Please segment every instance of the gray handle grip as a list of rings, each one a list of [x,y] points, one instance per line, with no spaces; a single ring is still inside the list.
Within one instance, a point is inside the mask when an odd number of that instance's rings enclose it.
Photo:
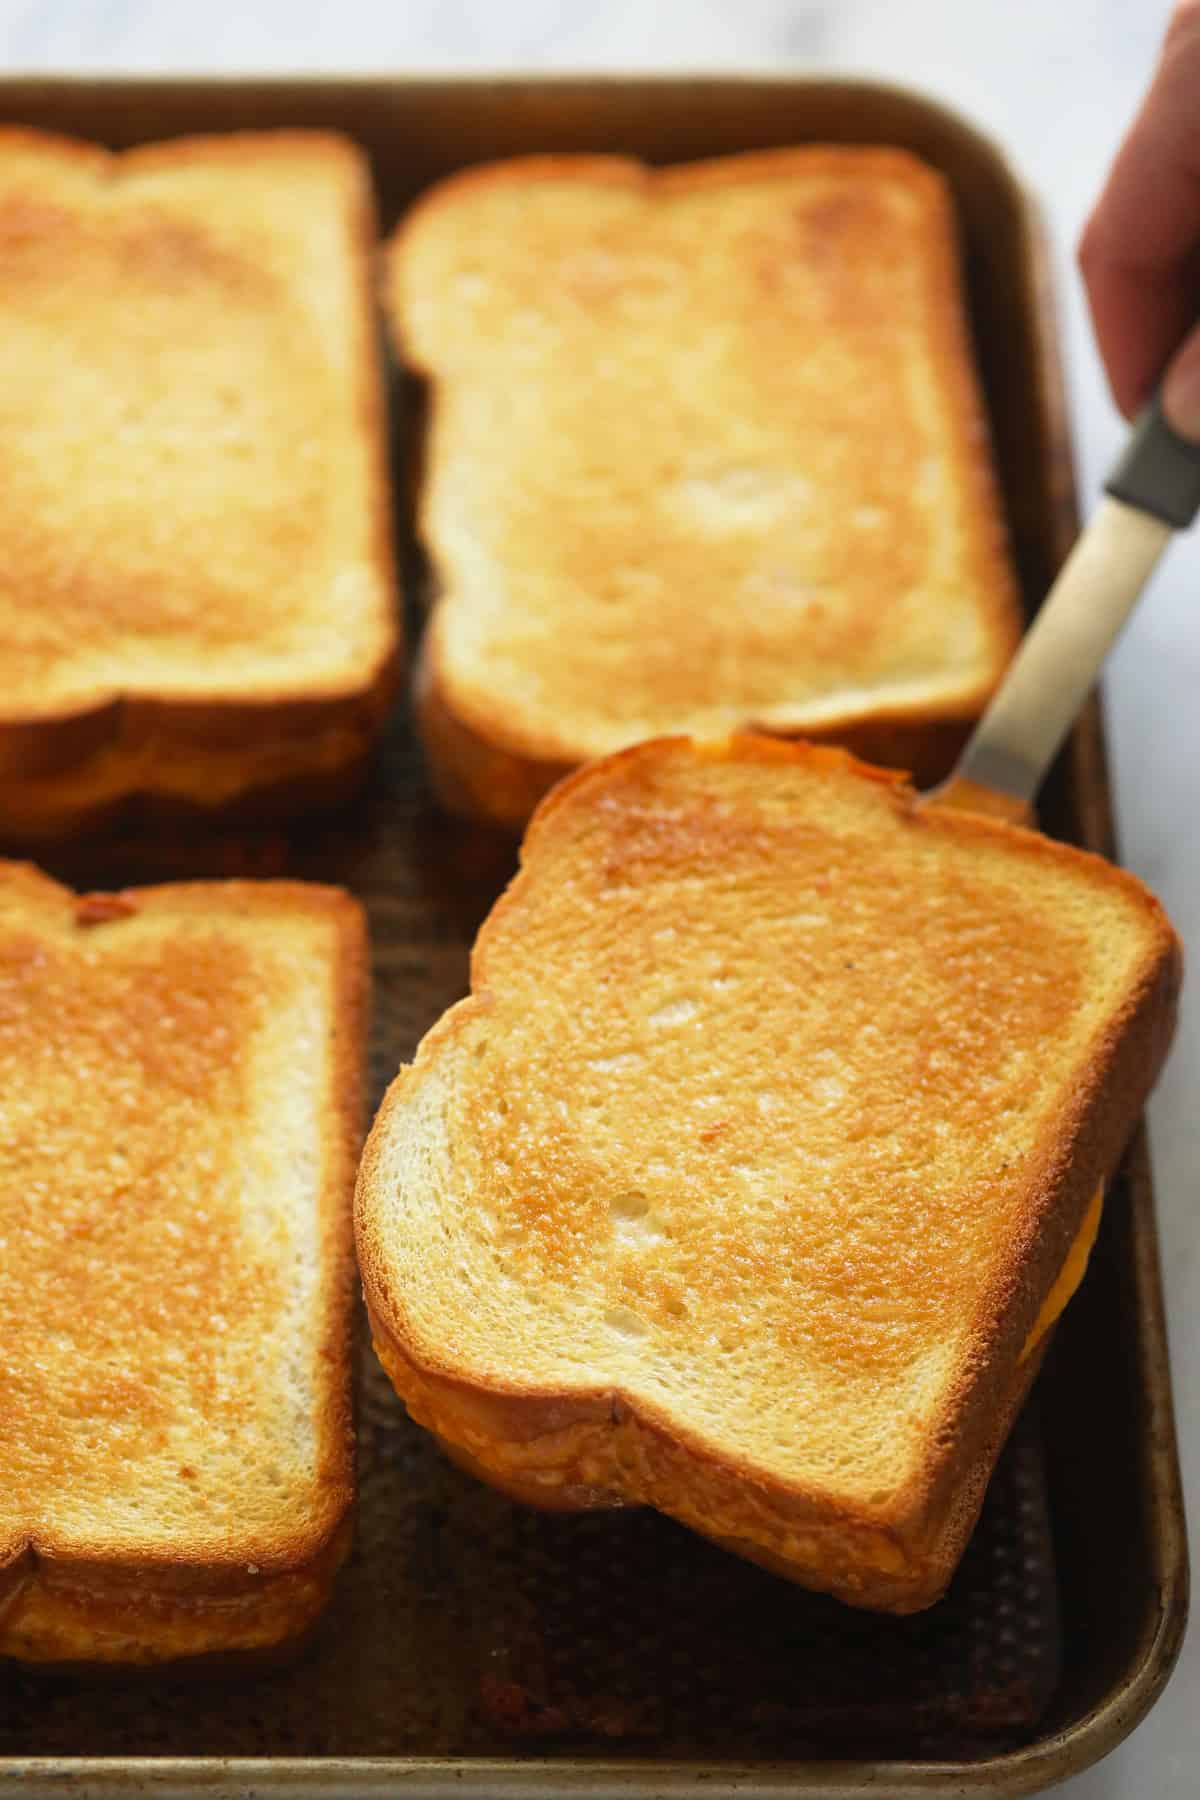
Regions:
[[[1108,495],[1149,513],[1177,530],[1190,526],[1200,508],[1200,444],[1181,438],[1166,422],[1157,394],[1137,419],[1129,443],[1105,485]]]

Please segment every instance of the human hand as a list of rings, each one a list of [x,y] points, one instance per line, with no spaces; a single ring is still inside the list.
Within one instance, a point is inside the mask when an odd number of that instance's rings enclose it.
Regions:
[[[1136,413],[1162,378],[1164,411],[1171,425],[1184,437],[1200,439],[1200,186],[1200,0],[1182,0],[1172,15],[1153,82],[1120,148],[1081,238],[1078,257],[1097,341],[1116,403],[1126,416]]]

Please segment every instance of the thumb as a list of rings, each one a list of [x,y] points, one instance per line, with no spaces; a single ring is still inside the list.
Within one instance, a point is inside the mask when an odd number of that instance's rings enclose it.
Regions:
[[[1200,325],[1186,338],[1169,365],[1162,389],[1163,409],[1169,424],[1181,437],[1200,442]]]

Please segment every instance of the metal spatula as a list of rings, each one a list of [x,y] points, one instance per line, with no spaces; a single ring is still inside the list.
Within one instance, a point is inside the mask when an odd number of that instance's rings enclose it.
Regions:
[[[1074,721],[1113,644],[1174,532],[1190,525],[1200,509],[1200,446],[1180,438],[1168,424],[1156,398],[1137,421],[1127,448],[1105,486],[1106,495],[1080,535],[984,715],[947,780],[923,796],[921,803],[987,812],[1025,823],[1032,815],[1032,803],[1058,749]]]

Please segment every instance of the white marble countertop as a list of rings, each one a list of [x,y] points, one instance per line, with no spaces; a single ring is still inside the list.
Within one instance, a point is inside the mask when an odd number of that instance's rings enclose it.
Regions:
[[[10,71],[228,71],[522,68],[806,69],[877,75],[937,93],[997,136],[1044,199],[1056,243],[1080,465],[1086,496],[1094,492],[1121,439],[1120,425],[1107,399],[1069,259],[1070,247],[1121,130],[1145,85],[1168,8],[1162,0],[853,0],[515,0],[347,0],[305,7],[294,0],[245,0],[236,8],[174,0],[0,0],[0,68]],[[1197,965],[1200,953],[1200,534],[1171,551],[1115,656],[1106,686],[1124,857],[1164,898]],[[1151,1125],[1185,1483],[1193,1500],[1193,1562],[1200,1562],[1200,1226],[1194,1201],[1200,1153],[1200,980],[1187,992],[1173,1059],[1151,1106]],[[1200,1791],[1200,1634],[1192,1631],[1172,1683],[1146,1722],[1107,1761],[1060,1790],[1072,1800],[1117,1800],[1118,1795],[1190,1800]]]

